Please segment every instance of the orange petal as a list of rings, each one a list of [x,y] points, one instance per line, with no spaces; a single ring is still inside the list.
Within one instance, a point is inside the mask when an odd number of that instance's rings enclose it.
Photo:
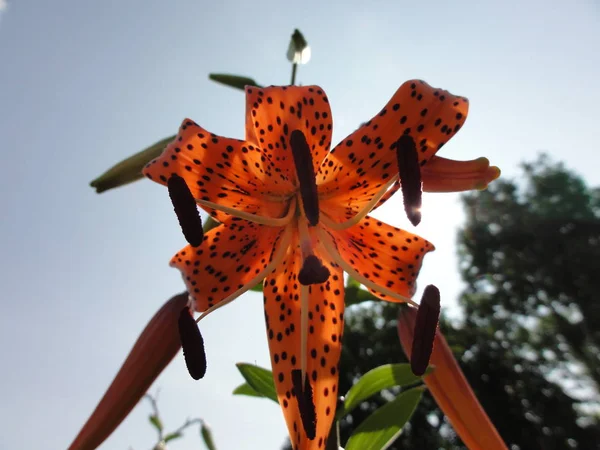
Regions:
[[[507,448],[494,426],[480,404],[461,370],[439,328],[435,338],[430,363],[435,366],[435,370],[429,375],[424,377],[424,381],[437,403],[448,419],[461,439],[470,450],[502,450]],[[401,310],[398,326],[399,335],[404,351],[410,359],[417,311],[413,308],[407,307]]]
[[[278,170],[278,166],[256,147],[243,141],[217,136],[208,132],[189,119],[185,119],[175,140],[170,143],[160,157],[153,160],[142,171],[149,178],[164,185],[172,174],[176,174],[184,178],[194,198],[208,201],[247,212],[275,217],[281,216],[285,209],[284,203],[268,200],[273,196],[277,197],[293,192],[293,186]],[[207,208],[205,209],[221,222],[229,220],[230,215]]]
[[[178,320],[181,310],[186,306],[188,299],[187,293],[182,293],[170,299],[154,316],[143,331],[102,399],[69,448],[69,450],[84,450],[97,448],[117,427],[125,418],[147,391],[153,382],[178,352],[180,348],[180,342],[178,328]]]
[[[218,303],[235,292],[247,283],[269,264],[283,232],[282,228],[264,226],[242,220],[236,220],[212,229],[205,234],[203,244],[198,248],[194,248],[188,245],[173,257],[170,264],[180,270],[190,295],[195,301],[195,309],[201,312]]]
[[[466,99],[432,87],[420,80],[412,80],[403,84],[379,114],[366,123],[336,146],[323,162],[317,175],[317,181],[323,194],[336,195],[342,201],[351,198],[360,201],[373,195],[391,177],[397,173],[397,167],[395,147],[396,142],[403,133],[411,135],[417,144],[420,164],[423,166],[463,125],[468,111],[468,103]]]
[[[285,178],[295,180],[295,170],[289,146],[290,134],[293,130],[299,130],[305,135],[312,152],[313,164],[315,173],[331,147],[332,120],[330,106],[326,95],[319,86],[273,86],[265,88],[259,88],[248,86],[246,90],[246,139],[261,147],[275,164]]]
[[[309,297],[307,353],[307,375],[312,388],[316,414],[316,437],[311,440],[307,439],[301,419],[297,401],[293,396],[292,369],[301,369],[301,310],[300,287],[297,277],[301,264],[299,247],[295,244],[290,250],[285,260],[277,270],[264,280],[265,313],[269,345],[274,379],[280,404],[282,408],[292,443],[296,450],[323,449],[333,421],[338,393],[338,365],[341,348],[341,337],[343,329],[344,294],[343,275],[342,270],[326,258],[321,258],[323,263],[330,271],[329,280],[322,284],[309,286]]]
[[[422,170],[423,190],[429,192],[458,192],[476,189],[479,190],[485,189],[489,183],[499,177],[500,171],[496,166],[490,166],[487,158],[479,158],[475,160],[467,161],[457,161],[436,156],[434,156]]]
[[[433,245],[423,238],[398,228],[389,225],[370,217],[366,217],[355,226],[339,231],[328,231],[334,237],[339,255],[361,275],[376,284],[391,290],[405,297],[412,297],[416,289],[416,279],[421,267],[425,255],[434,249]],[[379,298],[390,301],[398,301],[383,294],[373,291]]]

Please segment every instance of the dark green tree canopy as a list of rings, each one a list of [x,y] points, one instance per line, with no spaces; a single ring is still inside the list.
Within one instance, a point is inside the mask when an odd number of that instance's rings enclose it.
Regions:
[[[596,297],[600,287],[600,190],[589,188],[580,177],[543,155],[534,162],[523,165],[523,176],[517,180],[503,179],[493,182],[488,190],[465,195],[463,200],[467,214],[466,224],[459,232],[460,271],[467,287],[460,299],[464,319],[459,323],[442,320],[441,327],[482,404],[511,449],[600,449],[600,428],[598,424],[600,373],[600,303]],[[378,365],[406,360],[399,345],[396,330],[397,305],[374,301],[348,308],[341,368],[340,392],[345,392],[359,376]],[[425,396],[417,412],[393,448],[464,448],[429,395]],[[353,429],[378,406],[390,399],[391,392],[366,402],[341,424],[342,444]]]

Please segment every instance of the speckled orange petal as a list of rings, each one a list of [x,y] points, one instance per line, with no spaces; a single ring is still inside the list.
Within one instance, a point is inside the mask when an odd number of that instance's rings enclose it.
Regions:
[[[283,202],[272,201],[276,198],[292,191],[294,187],[274,170],[274,166],[258,148],[243,141],[217,136],[208,132],[187,118],[181,125],[178,135],[173,142],[169,144],[161,156],[150,162],[143,171],[148,178],[165,185],[171,175],[176,174],[184,178],[194,197],[247,212],[279,218],[286,210]],[[205,209],[220,221],[226,221],[231,218],[228,214]]]
[[[423,190],[429,192],[458,192],[476,189],[479,190],[485,189],[490,182],[496,179],[500,176],[500,170],[495,166],[490,166],[488,159],[484,157],[469,161],[459,161],[443,158],[435,155],[422,170]]]
[[[274,273],[266,278],[264,283],[265,313],[273,373],[279,401],[282,408],[292,443],[296,450],[323,449],[333,421],[338,393],[338,365],[341,348],[341,337],[343,330],[344,290],[342,270],[325,255],[316,254],[330,270],[329,280],[321,285],[313,285],[309,287],[308,335],[307,344],[307,374],[313,391],[316,414],[316,437],[312,440],[307,439],[302,423],[296,399],[293,395],[292,370],[301,368],[301,311],[300,286],[296,278],[301,266],[300,251],[297,242],[289,251],[285,260]]]
[[[173,257],[170,264],[181,271],[189,293],[195,301],[195,310],[201,312],[216,304],[235,292],[247,283],[268,265],[280,239],[283,229],[258,225],[244,220],[236,220],[229,223],[220,225],[206,233],[202,245],[196,249],[188,245]]]
[[[370,197],[382,187],[384,183],[397,173],[397,166],[395,148],[397,139],[403,134],[410,134],[415,140],[419,154],[419,161],[422,166],[463,126],[468,110],[468,102],[465,98],[455,96],[443,90],[434,88],[419,80],[412,80],[403,84],[384,108],[374,117],[337,145],[324,160],[317,175],[320,193],[330,196],[334,195],[343,201],[352,199],[354,203]]]
[[[430,251],[434,250],[434,246],[423,238],[398,228],[389,225],[370,217],[366,217],[356,225],[345,230],[328,232],[333,236],[340,256],[360,274],[377,285],[388,289],[405,297],[412,297],[416,289],[416,279],[421,267],[425,255]],[[376,291],[373,291],[379,298],[394,302],[398,301]]]
[[[246,140],[257,143],[262,150],[264,155],[268,155],[276,165],[276,171],[284,178],[295,181],[295,171],[289,145],[290,133],[294,130],[299,130],[303,132],[311,149],[314,169],[316,172],[331,145],[332,121],[330,106],[326,95],[319,86],[273,86],[265,88],[259,88],[248,86],[246,90]]]

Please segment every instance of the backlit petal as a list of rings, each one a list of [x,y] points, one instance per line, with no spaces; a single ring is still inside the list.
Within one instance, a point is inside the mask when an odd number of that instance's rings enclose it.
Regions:
[[[226,224],[222,224],[212,229],[205,234],[204,241],[200,247],[196,248],[188,246],[183,249],[172,258],[171,265],[177,268],[181,271],[190,295],[195,301],[195,307],[197,311],[202,312],[231,295],[246,284],[268,265],[280,239],[283,229],[276,227],[266,227],[242,220],[236,220]]]
[[[370,217],[366,217],[356,225],[341,231],[329,232],[334,237],[339,255],[361,275],[378,285],[391,290],[405,297],[412,297],[416,289],[416,279],[421,267],[425,255],[434,249],[433,245],[423,238],[398,228],[386,224]],[[398,301],[378,292],[373,291],[379,298],[390,301]]]
[[[457,161],[436,156],[434,156],[422,170],[423,190],[429,192],[457,192],[471,190],[475,189],[480,190],[485,189],[489,183],[499,177],[500,171],[496,166],[490,166],[487,158],[479,158],[475,160],[467,161]]]
[[[171,175],[176,174],[184,178],[190,190],[196,199],[204,200],[248,212],[265,216],[278,217],[285,211],[284,203],[269,200],[273,197],[285,195],[293,191],[293,186],[280,174],[276,172],[274,164],[256,147],[243,141],[217,136],[208,132],[187,118],[180,127],[178,136],[167,147],[160,157],[150,162],[144,169],[144,174],[151,179],[165,185]],[[220,222],[229,220],[230,216],[222,212],[217,212],[213,214]],[[208,213],[214,212],[207,208]]]
[[[468,99],[455,96],[443,90],[434,88],[419,80],[412,80],[403,84],[384,108],[374,117],[337,145],[325,159],[317,175],[320,192],[329,196],[334,195],[343,201],[351,197],[361,202],[379,190],[387,180],[398,173],[395,150],[396,142],[402,134],[410,134],[416,142],[421,166],[426,165],[428,160],[461,128],[466,118],[468,110]]]
[[[314,170],[317,170],[331,145],[332,121],[330,106],[326,95],[319,86],[291,86],[259,88],[248,86],[246,90],[246,139],[256,143],[262,150],[276,165],[278,172],[287,179],[295,180],[295,171],[289,145],[290,133],[294,130],[299,130],[305,135],[312,152]]]
[[[304,431],[296,399],[292,394],[292,369],[301,369],[301,312],[300,285],[296,279],[301,266],[300,251],[297,245],[290,249],[284,263],[271,275],[266,278],[264,283],[265,313],[274,379],[280,404],[284,414],[291,440],[296,450],[323,449],[334,418],[338,394],[338,363],[340,355],[343,326],[344,296],[343,275],[341,269],[334,264],[324,255],[316,254],[330,270],[329,280],[323,284],[309,286],[309,296],[307,358],[307,373],[313,392],[316,411],[316,437],[312,440],[308,440]]]

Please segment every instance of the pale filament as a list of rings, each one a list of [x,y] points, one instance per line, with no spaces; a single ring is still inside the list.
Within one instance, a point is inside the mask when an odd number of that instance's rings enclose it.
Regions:
[[[278,247],[270,263],[260,272],[242,287],[218,303],[209,308],[200,315],[196,322],[198,322],[212,312],[231,302],[260,282],[280,265],[288,250],[293,233],[293,227],[286,227]]]
[[[300,285],[300,298],[301,302],[300,306],[301,320],[300,328],[301,332],[301,349],[300,356],[302,379],[305,377],[307,365],[308,316],[309,308],[309,286]],[[308,227],[308,222],[304,215],[303,215],[298,218],[298,227],[299,237],[303,261],[308,256],[313,254],[312,247],[312,242]]]
[[[336,249],[332,239],[326,231],[320,228],[318,230],[320,243],[322,244],[325,250],[334,261],[348,274],[357,281],[367,287],[396,300],[408,303],[414,306],[418,307],[418,304],[411,299],[403,296],[384,287],[378,285],[358,273],[351,265],[346,263]]]
[[[383,196],[387,193],[389,188],[395,183],[398,178],[398,174],[391,178],[371,200],[352,218],[342,223],[335,222],[329,217],[322,213],[320,220],[328,227],[336,231],[344,230],[355,225],[368,215]]]
[[[288,210],[285,216],[280,218],[275,218],[267,217],[245,212],[240,210],[204,200],[196,199],[196,203],[202,206],[223,212],[238,218],[262,225],[274,227],[282,227],[288,225],[294,216],[296,209],[296,197],[292,197]]]

